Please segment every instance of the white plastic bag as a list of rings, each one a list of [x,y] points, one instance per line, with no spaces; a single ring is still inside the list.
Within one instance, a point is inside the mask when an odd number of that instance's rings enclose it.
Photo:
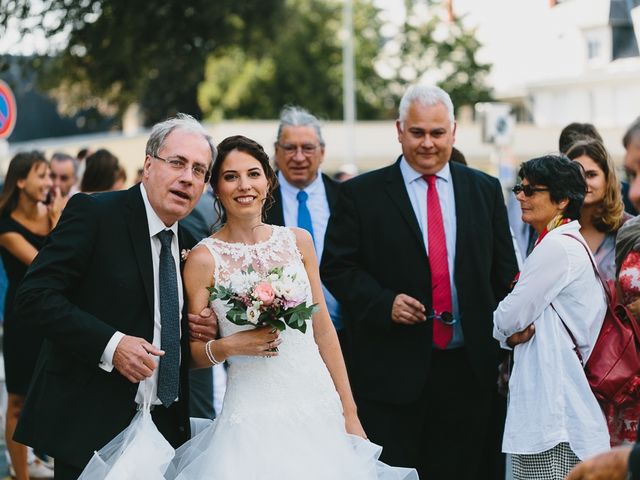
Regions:
[[[150,390],[145,383],[144,394],[144,402],[141,409],[134,417],[129,426],[106,445],[94,454],[82,473],[78,480],[164,480],[164,473],[175,454],[175,450],[158,430],[151,418],[150,405]]]

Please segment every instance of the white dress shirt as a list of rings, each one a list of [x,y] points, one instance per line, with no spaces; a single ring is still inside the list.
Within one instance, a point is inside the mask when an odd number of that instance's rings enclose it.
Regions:
[[[308,195],[307,204],[311,217],[313,230],[313,240],[319,264],[323,255],[325,233],[330,216],[330,210],[325,187],[320,170],[317,176],[304,190]],[[298,226],[298,205],[297,195],[302,189],[290,184],[279,170],[278,177],[281,191],[284,222],[286,227]],[[323,285],[323,291],[328,310],[336,329],[340,329],[342,324],[338,302]]]
[[[164,230],[170,230],[174,232],[171,248],[173,258],[175,263],[178,283],[179,312],[182,312],[184,301],[183,295],[182,280],[180,273],[180,256],[178,240],[178,222],[167,228],[153,209],[149,201],[144,185],[140,184],[149,230],[149,239],[151,247],[153,270],[154,292],[154,322],[153,345],[160,349],[161,337],[161,323],[159,297],[161,293],[159,287],[159,260],[161,248],[160,239],[155,235]],[[109,341],[103,353],[99,366],[104,370],[109,372],[113,370],[113,357],[116,347],[125,334],[121,332],[116,332]],[[141,382],[137,392],[135,402],[143,404],[143,385],[151,383],[151,394],[152,404],[161,404],[157,397],[158,368],[156,368],[150,378],[145,382]],[[159,357],[154,357],[157,365],[159,364]]]
[[[568,442],[574,453],[582,460],[609,449],[609,436],[604,415],[588,384],[584,370],[574,350],[574,345],[558,314],[573,334],[584,361],[588,359],[600,331],[606,310],[604,291],[594,272],[585,248],[575,239],[563,234],[569,233],[581,239],[579,222],[573,221],[550,231],[526,259],[519,280],[514,289],[498,306],[494,314],[494,336],[505,348],[508,337],[534,323],[536,332],[529,341],[516,346],[514,350],[514,363],[509,385],[509,397],[503,444],[503,452],[517,454],[535,454],[550,449],[562,442]]]
[[[461,320],[454,276],[457,227],[456,223],[457,219],[454,190],[449,163],[447,163],[436,175],[436,187],[440,204],[445,233],[452,299],[452,313],[455,319]],[[428,185],[422,174],[413,169],[407,162],[403,156],[400,162],[400,168],[407,192],[422,234],[426,252],[428,251],[427,205],[426,201]],[[453,336],[446,348],[453,348],[459,347],[464,344],[464,340],[461,322],[457,321],[453,327]]]

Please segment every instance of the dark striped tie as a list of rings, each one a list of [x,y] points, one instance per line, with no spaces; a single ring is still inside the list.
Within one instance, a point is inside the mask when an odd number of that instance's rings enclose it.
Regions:
[[[166,353],[160,359],[159,367],[157,397],[165,407],[170,406],[176,399],[178,395],[179,377],[180,342],[180,319],[177,274],[174,260],[171,250],[173,234],[172,230],[164,230],[157,235],[161,243],[161,248],[159,266],[159,294],[161,325],[161,348]]]

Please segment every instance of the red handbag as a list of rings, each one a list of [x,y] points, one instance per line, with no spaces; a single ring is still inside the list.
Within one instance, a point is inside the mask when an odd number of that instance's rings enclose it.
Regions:
[[[640,397],[640,329],[633,316],[625,306],[616,303],[609,284],[602,277],[587,246],[578,238],[572,235],[564,234],[578,240],[587,251],[594,270],[601,282],[605,291],[607,299],[607,309],[603,324],[591,354],[585,365],[579,352],[574,336],[560,317],[574,344],[575,350],[584,368],[591,389],[601,405],[605,409],[637,401]]]

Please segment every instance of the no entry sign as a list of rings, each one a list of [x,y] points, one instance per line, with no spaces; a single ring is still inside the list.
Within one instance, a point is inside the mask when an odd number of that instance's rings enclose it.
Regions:
[[[12,132],[15,125],[17,112],[16,107],[15,98],[10,88],[4,81],[0,80],[0,139],[7,138]]]

